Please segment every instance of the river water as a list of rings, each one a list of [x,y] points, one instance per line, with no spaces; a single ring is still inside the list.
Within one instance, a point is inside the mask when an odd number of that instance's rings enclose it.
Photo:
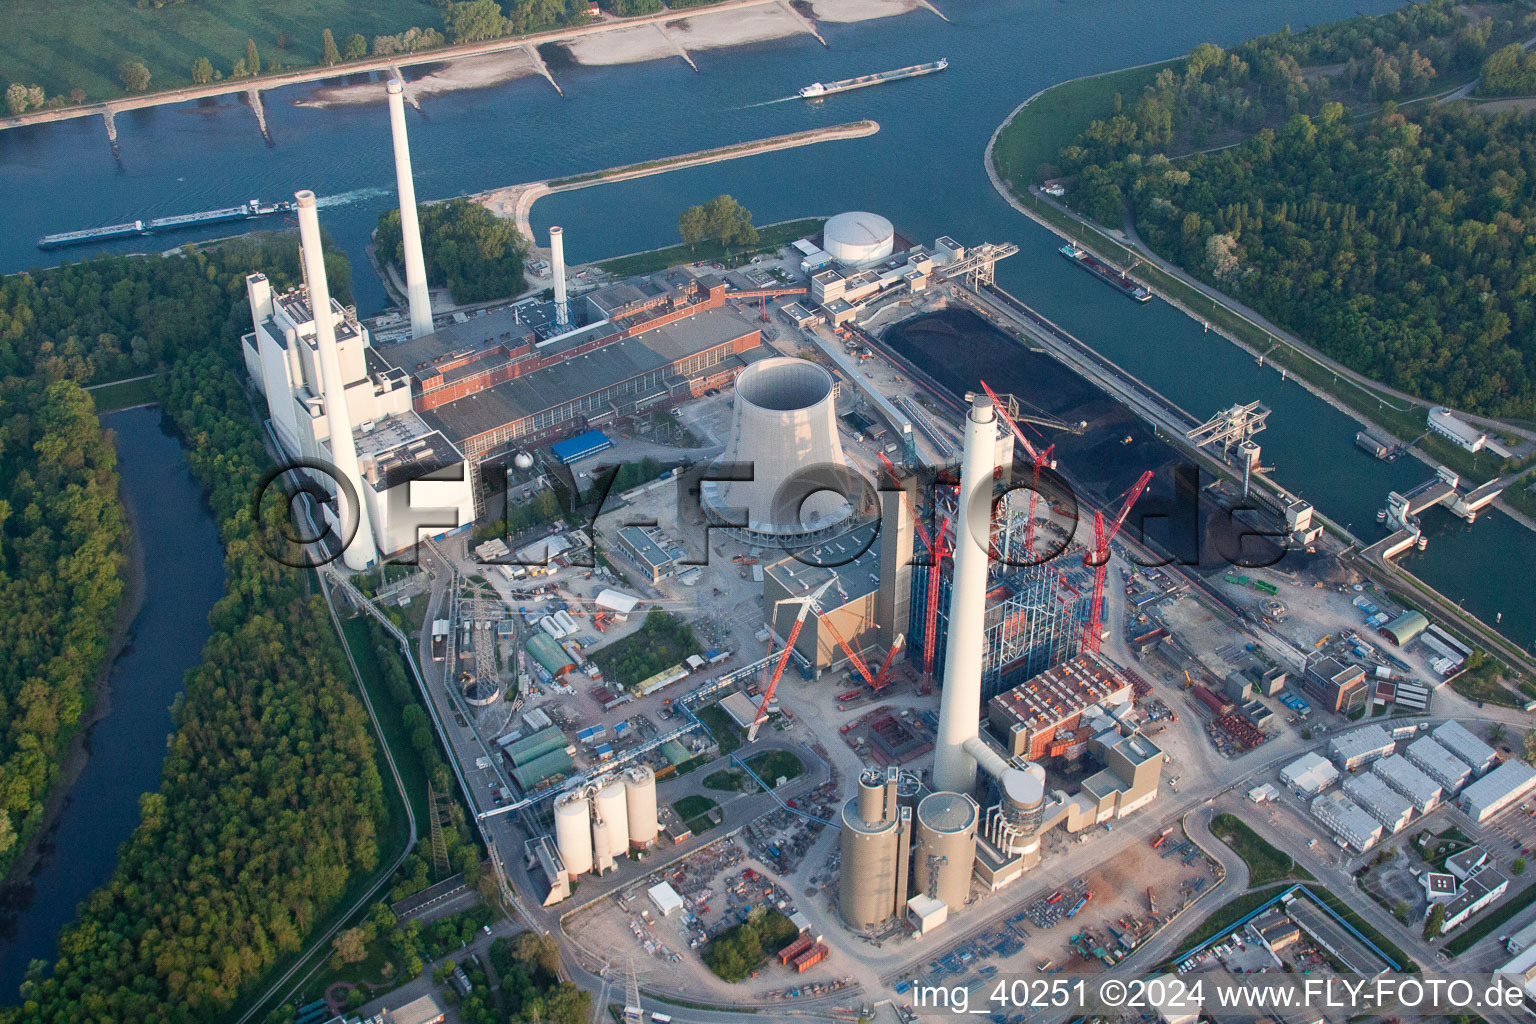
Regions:
[[[151,407],[110,413],[103,422],[116,433],[122,498],[131,511],[143,559],[143,603],[133,622],[129,645],[112,666],[108,684],[109,713],[87,732],[88,760],[72,788],[39,864],[25,887],[13,887],[0,907],[0,1003],[11,1001],[31,959],[54,960],[59,930],[74,917],[77,905],[111,876],[118,848],[138,825],[140,795],[158,790],[167,737],[172,731],[170,704],[182,690],[184,672],[197,664],[209,631],[207,616],[224,588],[223,553],[214,521],[185,462],[179,440],[162,426],[161,410]]]

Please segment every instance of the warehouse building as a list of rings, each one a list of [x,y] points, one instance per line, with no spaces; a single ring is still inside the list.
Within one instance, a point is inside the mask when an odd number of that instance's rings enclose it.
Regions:
[[[1404,751],[1408,760],[1441,786],[1446,796],[1454,796],[1471,778],[1471,769],[1430,736],[1423,736],[1408,744]]]
[[[1309,752],[1281,769],[1280,778],[1297,796],[1308,797],[1318,794],[1338,780],[1339,772],[1330,762],[1314,752]]]
[[[1436,727],[1431,733],[1435,740],[1471,767],[1474,773],[1480,775],[1492,767],[1498,759],[1494,749],[1457,721],[1449,720]]]
[[[1418,611],[1411,610],[1405,612],[1381,627],[1380,632],[1400,647],[1406,646],[1424,632],[1429,623],[1426,617]]]
[[[792,600],[806,597],[830,580],[834,584],[821,595],[815,615],[807,615],[796,641],[796,650],[815,673],[849,661],[836,638],[840,636],[868,662],[867,650],[879,639],[892,640],[895,634],[880,636],[879,610],[882,539],[876,524],[868,524],[767,565],[763,575],[763,611],[766,623],[781,640],[789,636],[801,606]],[[870,667],[873,672],[880,664],[878,659]]]
[[[1401,755],[1395,754],[1375,762],[1371,770],[1392,788],[1410,801],[1420,814],[1427,813],[1440,805],[1443,794],[1441,786]]]
[[[1338,735],[1330,742],[1330,750],[1337,765],[1345,771],[1353,771],[1376,760],[1391,755],[1395,749],[1394,739],[1381,727],[1373,724]]]
[[[1384,826],[1389,834],[1395,834],[1408,825],[1413,813],[1413,805],[1409,800],[1389,787],[1383,780],[1373,773],[1366,772],[1346,776],[1342,786],[1343,791]]]
[[[1381,839],[1383,832],[1382,824],[1341,792],[1336,791],[1317,796],[1311,803],[1312,814],[1342,840],[1362,852],[1368,851]]]
[[[1536,770],[1520,761],[1508,760],[1465,789],[1458,801],[1458,806],[1475,822],[1482,823],[1527,795],[1536,787]]]

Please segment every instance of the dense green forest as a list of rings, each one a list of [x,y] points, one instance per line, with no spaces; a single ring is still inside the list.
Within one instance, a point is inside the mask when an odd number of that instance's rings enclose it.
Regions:
[[[464,304],[517,295],[524,291],[523,264],[528,245],[511,220],[500,218],[479,204],[459,197],[439,204],[417,205],[428,283],[449,288],[455,303]],[[380,216],[375,235],[376,250],[382,263],[404,267],[399,210],[395,208]]]
[[[1166,69],[1135,103],[1094,124],[1061,153],[1061,171],[1075,175],[1068,202],[1095,220],[1118,227],[1130,212],[1141,235],[1159,254],[1232,295],[1361,373],[1427,398],[1490,415],[1536,416],[1536,254],[1527,227],[1536,217],[1532,170],[1536,165],[1536,125],[1523,115],[1481,116],[1463,104],[1399,109],[1391,97],[1416,94],[1432,81],[1472,76],[1492,45],[1517,28],[1513,20],[1471,17],[1443,0],[1431,0],[1379,18],[1362,17],[1298,34],[1263,37],[1226,52],[1208,45],[1195,49],[1181,75]],[[1227,148],[1172,159],[1213,129],[1259,128]]]
[[[259,539],[250,507],[255,485],[268,462],[236,372],[239,334],[248,329],[243,274],[259,266],[280,286],[292,282],[292,237],[269,237],[169,259],[112,257],[6,280],[0,308],[0,369],[43,380],[106,376],[125,361],[163,370],[156,391],[184,439],[189,466],[206,489],[226,548],[226,593],[209,616],[214,631],[173,710],[176,729],[165,760],[160,790],[141,799],[141,823],[121,850],[112,879],[88,899],[62,935],[53,975],[25,984],[20,1007],[0,1011],[0,1022],[191,1021],[217,1017],[281,958],[292,954],[352,883],[379,865],[379,830],[386,816],[371,738],[321,599],[310,592],[305,576],[268,558]],[[345,266],[336,262],[335,287],[347,295]]]
[[[45,800],[58,778],[62,754],[93,701],[93,684],[100,670],[123,590],[120,574],[125,527],[118,496],[115,451],[100,427],[90,398],[74,381],[31,376],[0,379],[0,653],[0,833],[0,877],[4,876],[41,824]]]
[[[1481,96],[1525,96],[1536,94],[1536,58],[1519,43],[1512,43],[1489,55],[1482,67],[1477,93]]]

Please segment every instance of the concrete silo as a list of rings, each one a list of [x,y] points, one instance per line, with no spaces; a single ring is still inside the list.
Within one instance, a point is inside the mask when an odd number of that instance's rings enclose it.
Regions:
[[[967,795],[949,792],[935,792],[926,797],[918,804],[913,845],[914,891],[942,901],[953,911],[964,906],[969,894],[975,858],[976,832],[979,816],[979,806]]]
[[[700,487],[705,514],[718,525],[735,527],[735,532],[748,542],[780,547],[826,536],[844,522],[870,488],[844,455],[838,436],[832,374],[817,364],[797,358],[775,357],[756,362],[741,373],[736,382],[732,429],[724,451],[717,462],[718,476],[751,476],[747,479],[705,480]]]
[[[902,913],[906,899],[909,854],[911,811],[898,803],[896,773],[885,774],[870,768],[859,775],[857,795],[845,803],[842,813],[839,913],[844,923],[854,930],[865,932],[881,931]]]
[[[615,860],[626,855],[629,849],[630,839],[627,806],[626,785],[622,778],[615,776],[602,783],[595,798],[594,804],[597,815],[603,820],[607,833],[606,849]]]
[[[593,870],[592,832],[590,826],[590,810],[588,801],[583,791],[564,793],[554,801],[554,811],[556,846],[565,866],[568,877],[573,881],[579,876]]]
[[[627,770],[624,774],[624,780],[627,806],[626,810],[630,845],[632,849],[641,849],[651,846],[656,841],[658,830],[656,784],[653,771],[644,765]]]

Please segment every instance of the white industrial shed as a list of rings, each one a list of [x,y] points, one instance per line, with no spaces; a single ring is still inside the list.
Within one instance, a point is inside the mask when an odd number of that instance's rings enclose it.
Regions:
[[[1404,751],[1408,760],[1440,785],[1448,796],[1454,795],[1471,779],[1471,768],[1457,758],[1430,736],[1422,736],[1409,744]]]
[[[1383,832],[1383,826],[1378,820],[1339,791],[1335,791],[1317,797],[1312,801],[1311,810],[1314,816],[1345,842],[1362,852],[1367,851],[1379,841]]]
[[[1536,789],[1536,771],[1521,761],[1509,760],[1466,788],[1457,803],[1465,813],[1475,821],[1482,823]]]
[[[1394,740],[1382,727],[1373,724],[1338,735],[1330,743],[1330,750],[1336,763],[1344,770],[1352,770],[1393,753],[1395,749]]]
[[[1343,791],[1384,826],[1389,834],[1395,834],[1407,826],[1413,814],[1413,804],[1406,798],[1392,789],[1377,775],[1368,772],[1350,775],[1345,778],[1342,787]]]
[[[1310,752],[1282,768],[1280,775],[1282,781],[1294,792],[1302,796],[1313,796],[1331,785],[1339,778],[1339,772],[1330,762],[1314,752]]]
[[[1434,729],[1431,734],[1437,741],[1459,759],[1469,765],[1475,773],[1481,774],[1493,766],[1497,759],[1494,749],[1458,722],[1449,719]]]
[[[1401,755],[1396,754],[1373,763],[1371,770],[1396,791],[1408,799],[1422,815],[1441,805],[1443,794],[1442,787]]]
[[[681,897],[668,882],[662,882],[647,889],[647,894],[660,913],[665,917],[683,908],[684,903]]]

